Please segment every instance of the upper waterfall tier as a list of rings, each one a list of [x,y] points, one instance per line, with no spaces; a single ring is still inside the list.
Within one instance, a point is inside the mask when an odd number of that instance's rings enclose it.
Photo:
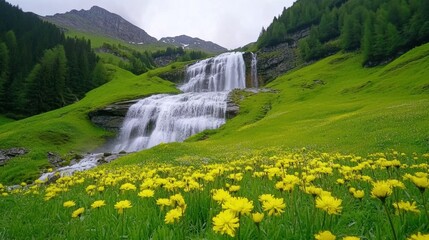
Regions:
[[[184,92],[211,92],[228,91],[237,88],[246,88],[245,77],[245,64],[242,52],[231,52],[229,53],[225,53],[218,56],[200,61],[188,67],[186,73],[185,83],[179,88]]]

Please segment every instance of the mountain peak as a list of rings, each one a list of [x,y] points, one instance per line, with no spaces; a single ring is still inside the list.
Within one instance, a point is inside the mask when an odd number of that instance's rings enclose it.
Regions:
[[[209,41],[205,41],[199,38],[196,38],[185,35],[178,35],[180,36],[172,37],[165,37],[160,39],[159,41],[165,43],[173,45],[187,49],[199,50],[212,53],[220,53],[228,51],[227,49],[219,45]]]
[[[74,10],[61,14],[57,14],[50,16],[43,17],[44,20],[51,22],[65,29],[73,29],[79,31],[110,37],[128,42],[136,43],[140,44],[157,42],[157,39],[149,35],[145,31],[134,25],[118,15],[98,6],[94,6],[87,10]]]

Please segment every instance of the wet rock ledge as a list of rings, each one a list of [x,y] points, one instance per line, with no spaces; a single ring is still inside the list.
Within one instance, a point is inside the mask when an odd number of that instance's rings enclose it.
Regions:
[[[133,100],[120,102],[109,105],[104,108],[93,111],[88,114],[91,121],[96,125],[100,127],[109,131],[115,132],[119,132],[128,110],[130,106],[139,101],[139,99]]]

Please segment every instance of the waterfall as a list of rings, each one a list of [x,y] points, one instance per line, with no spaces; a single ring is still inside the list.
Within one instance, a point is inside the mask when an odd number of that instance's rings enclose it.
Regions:
[[[174,142],[179,142],[184,140],[190,136],[205,130],[218,128],[225,123],[226,101],[229,91],[236,88],[245,88],[245,65],[242,53],[232,52],[234,53],[225,53],[213,58],[200,61],[190,66],[186,70],[185,83],[178,88],[185,93],[176,95],[159,94],[141,100],[130,107],[127,114],[119,134],[116,146],[112,150],[116,152],[122,151],[131,152],[152,147],[161,143]]]
[[[251,53],[252,54],[251,67],[251,77],[252,85],[254,88],[258,88],[259,86],[258,78],[257,73],[257,54]]]
[[[184,92],[209,92],[228,91],[237,88],[245,88],[245,65],[242,52],[234,52],[232,53],[225,53],[213,58],[200,61],[195,64],[188,67],[185,80],[187,82],[179,88]]]
[[[245,88],[245,65],[242,53],[225,53],[216,57],[200,61],[188,67],[186,71],[185,83],[179,87],[184,93],[175,95],[159,94],[140,100],[129,108],[119,134],[111,150],[117,153],[122,151],[131,152],[152,147],[161,143],[182,141],[191,136],[207,129],[215,129],[225,123],[228,92],[236,88]],[[76,171],[83,171],[97,166],[99,161],[109,162],[121,156],[121,153],[105,157],[103,153],[88,154],[76,164],[59,168],[53,172],[44,174],[38,179],[45,181],[57,175],[63,176],[72,174]]]

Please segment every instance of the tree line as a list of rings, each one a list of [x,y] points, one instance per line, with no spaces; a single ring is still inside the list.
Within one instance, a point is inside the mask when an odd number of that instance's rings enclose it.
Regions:
[[[17,7],[13,6],[5,1],[0,0],[0,114],[15,118],[21,118],[52,110],[72,103],[80,99],[90,90],[106,82],[107,78],[106,71],[91,47],[90,41],[84,39],[68,38],[54,25],[40,20],[37,15],[30,13],[25,13]]]
[[[429,1],[415,0],[322,0],[318,1],[310,0],[298,0],[293,6],[287,9],[285,8],[280,16],[275,18],[269,27],[262,30],[257,42],[259,48],[274,46],[280,43],[292,41],[293,35],[303,30],[309,31],[308,37],[299,41],[299,50],[304,60],[308,61],[321,58],[341,50],[348,51],[360,50],[364,56],[364,65],[376,65],[393,58],[403,52],[429,41]]]
[[[117,65],[122,68],[127,70],[137,75],[139,75],[157,67],[158,67],[155,60],[158,58],[170,58],[175,60],[173,61],[182,61],[182,62],[201,59],[209,56],[208,54],[201,51],[193,51],[185,50],[181,47],[168,47],[165,49],[159,50],[152,52],[148,51],[140,52],[128,47],[121,44],[114,44],[104,43],[98,51],[107,52],[113,54],[121,59]]]

